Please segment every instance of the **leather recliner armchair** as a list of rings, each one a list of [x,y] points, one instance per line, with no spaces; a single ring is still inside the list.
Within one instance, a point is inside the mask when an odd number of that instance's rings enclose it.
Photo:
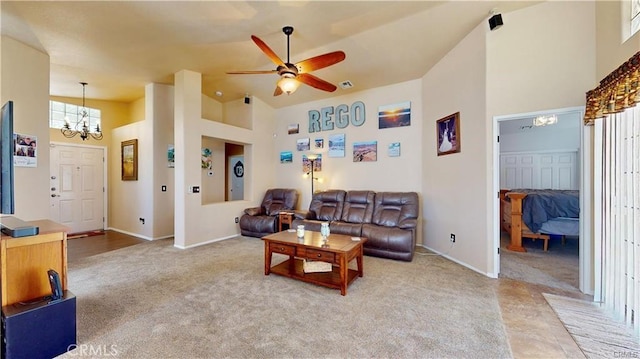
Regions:
[[[298,192],[294,189],[270,189],[267,190],[260,206],[245,209],[244,213],[240,219],[239,224],[241,230],[241,234],[245,236],[262,237],[276,232],[278,216],[278,213],[282,211],[293,211],[297,205],[298,199]]]

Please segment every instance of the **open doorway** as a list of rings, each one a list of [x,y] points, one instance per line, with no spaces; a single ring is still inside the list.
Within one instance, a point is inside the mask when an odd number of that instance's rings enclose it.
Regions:
[[[572,190],[576,198],[576,203],[582,200],[581,194],[583,166],[582,108],[571,108],[495,117],[494,131],[499,139],[496,145],[494,183],[497,190],[517,190],[530,191],[547,190]],[[508,244],[512,245],[510,233],[501,222],[502,216],[498,215],[496,219],[499,234],[495,244],[501,249],[497,265],[499,276],[571,291],[581,290],[582,282],[583,260],[581,247],[587,246],[578,230],[585,218],[580,218],[575,221],[575,231],[570,235],[550,235],[548,240],[523,237],[520,245],[526,252],[518,252],[507,249]],[[535,118],[552,116],[556,119],[554,123],[535,123]]]

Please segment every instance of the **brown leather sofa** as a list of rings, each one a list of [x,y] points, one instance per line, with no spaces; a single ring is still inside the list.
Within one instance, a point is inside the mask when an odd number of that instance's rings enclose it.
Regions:
[[[294,227],[298,225],[305,225],[305,229],[318,231],[322,222],[329,222],[331,232],[350,236],[367,238],[364,247],[364,254],[374,256],[409,261],[413,259],[415,249],[417,220],[419,212],[418,195],[414,192],[384,192],[330,190],[314,194],[308,211],[295,211]]]
[[[298,192],[294,189],[271,189],[267,190],[260,206],[245,209],[244,213],[240,219],[239,224],[242,235],[256,237],[262,237],[276,232],[277,227],[278,213],[282,211],[291,211],[295,209],[298,201]]]

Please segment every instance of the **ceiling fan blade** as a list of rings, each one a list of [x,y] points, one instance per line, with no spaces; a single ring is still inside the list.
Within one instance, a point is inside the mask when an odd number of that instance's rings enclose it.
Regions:
[[[254,42],[271,60],[274,63],[278,66],[281,66],[286,67],[285,63],[280,59],[274,51],[269,48],[269,46],[256,36],[252,34],[251,38]]]
[[[257,71],[235,71],[225,72],[228,74],[270,74],[277,73],[277,70],[259,70]]]
[[[278,96],[282,94],[283,94],[283,93],[282,89],[278,86],[276,86],[276,90],[275,88],[273,96]]]
[[[328,53],[307,59],[299,62],[295,64],[298,69],[298,73],[307,73],[319,69],[324,68],[342,61],[347,57],[343,51],[336,51],[334,52]]]
[[[321,90],[330,92],[334,92],[337,88],[336,86],[332,84],[313,75],[307,73],[298,74],[296,78],[297,80],[310,86]]]

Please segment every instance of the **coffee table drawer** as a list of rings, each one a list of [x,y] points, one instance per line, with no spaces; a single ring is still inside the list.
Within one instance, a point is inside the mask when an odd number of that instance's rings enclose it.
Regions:
[[[305,257],[309,259],[316,260],[333,263],[335,260],[335,254],[331,252],[310,249],[306,249]]]
[[[277,243],[270,243],[270,250],[275,253],[279,253],[292,256],[295,255],[295,248],[296,247]]]

